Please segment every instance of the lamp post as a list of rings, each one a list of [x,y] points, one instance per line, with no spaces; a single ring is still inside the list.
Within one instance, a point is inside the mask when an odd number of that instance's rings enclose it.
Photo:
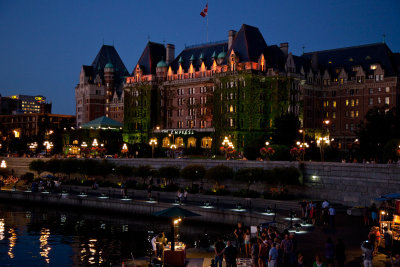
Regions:
[[[234,148],[233,143],[231,142],[227,136],[226,135],[222,143],[223,148],[224,146],[225,157],[227,160],[227,153],[229,148],[235,149]]]
[[[3,169],[7,168],[7,165],[5,160],[2,160],[0,166],[0,168],[4,168]]]
[[[47,158],[49,151],[50,153],[53,146],[53,143],[48,141],[46,141],[42,144],[45,146],[46,150],[46,156]]]
[[[154,151],[155,147],[157,144],[157,139],[155,138],[151,138],[149,143],[152,148],[152,158],[154,158]]]
[[[296,144],[298,146],[298,150],[302,159],[302,161],[304,161],[305,153],[305,149],[309,148],[309,147],[308,143],[304,142],[303,140],[303,142],[297,141]]]
[[[173,143],[170,147],[172,151],[172,158],[176,157],[175,156],[174,152],[175,154],[176,145],[174,144]]]
[[[87,144],[86,142],[82,142],[81,147],[81,151],[83,151],[83,156],[85,157],[86,156],[86,152]]]

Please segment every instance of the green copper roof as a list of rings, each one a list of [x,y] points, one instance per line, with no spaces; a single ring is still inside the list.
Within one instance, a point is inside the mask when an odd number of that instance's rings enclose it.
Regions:
[[[164,60],[162,60],[157,63],[157,67],[168,67],[168,66]]]
[[[123,125],[123,124],[105,116],[103,116],[96,119],[82,125],[82,128],[85,129],[118,129],[124,126]]]
[[[105,66],[105,68],[114,68],[113,64],[110,62],[108,62]]]
[[[218,59],[222,59],[226,57],[226,52],[224,51],[220,52],[218,55]]]
[[[192,54],[191,58],[190,56],[190,61],[194,61],[195,59],[194,55]]]
[[[179,63],[183,63],[183,60],[181,56],[178,61]]]
[[[200,60],[204,60],[204,56],[203,53],[201,53],[199,58]]]
[[[217,56],[215,51],[214,51],[211,57],[214,58],[218,57]]]

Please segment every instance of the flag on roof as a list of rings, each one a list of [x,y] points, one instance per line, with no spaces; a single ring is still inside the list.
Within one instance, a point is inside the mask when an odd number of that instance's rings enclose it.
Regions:
[[[202,17],[206,17],[208,12],[208,2],[205,7],[201,13],[200,14]]]

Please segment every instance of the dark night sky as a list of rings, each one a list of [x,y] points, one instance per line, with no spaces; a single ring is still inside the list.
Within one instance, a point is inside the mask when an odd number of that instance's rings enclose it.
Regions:
[[[90,65],[103,43],[114,44],[130,73],[148,40],[176,44],[176,55],[187,45],[202,43],[206,41],[206,20],[199,15],[207,0],[194,1],[182,0],[112,1],[108,0],[22,1],[0,0],[0,93],[4,96],[15,94],[42,94],[53,103],[53,113],[62,114],[75,114],[74,88],[78,81],[81,64]],[[400,0],[291,0],[281,1],[259,0],[209,0],[209,41],[227,40],[227,32],[231,29],[238,30],[243,23],[259,27],[268,45],[289,42],[289,50],[296,55],[302,54],[302,46],[305,45],[305,52],[372,43],[382,42],[382,35],[386,33],[386,42],[393,52],[400,52]]]

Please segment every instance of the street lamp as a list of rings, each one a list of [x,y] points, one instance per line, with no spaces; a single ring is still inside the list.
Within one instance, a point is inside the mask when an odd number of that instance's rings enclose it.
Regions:
[[[53,146],[53,143],[48,141],[46,141],[42,144],[45,146],[46,150],[46,157],[49,151],[50,152]]]
[[[225,136],[224,141],[223,139],[222,146],[224,147],[225,155],[226,160],[227,158],[227,153],[229,148],[234,149],[233,143],[231,142],[227,136]]]
[[[155,138],[151,138],[149,144],[152,148],[152,158],[154,158],[154,149],[157,144],[157,139]]]
[[[170,147],[172,151],[172,157],[173,159],[175,155],[174,152],[176,148],[176,145],[174,144],[173,143]]]
[[[97,147],[98,145],[97,139],[94,139],[92,143],[93,148],[94,147]]]
[[[5,168],[3,169],[7,168],[7,165],[5,160],[2,160],[0,166],[0,168]]]

